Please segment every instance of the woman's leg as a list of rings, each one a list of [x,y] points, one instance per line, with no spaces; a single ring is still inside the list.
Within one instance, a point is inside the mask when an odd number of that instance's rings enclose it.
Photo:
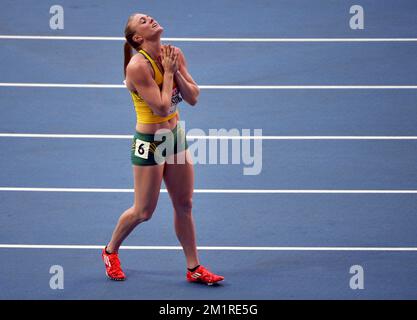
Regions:
[[[142,166],[133,166],[134,180],[134,205],[122,214],[114,231],[111,239],[106,249],[110,253],[117,252],[124,239],[130,234],[137,225],[150,219],[156,207],[159,195],[164,169],[164,165]]]
[[[197,254],[195,230],[192,212],[192,198],[194,187],[194,173],[192,159],[190,152],[186,150],[169,157],[175,157],[173,162],[168,160],[166,164],[163,178],[173,204],[174,210],[174,221],[176,234],[183,248],[187,264],[187,268],[193,268],[199,264],[198,254]],[[186,155],[185,162],[177,161],[178,158],[184,158]]]

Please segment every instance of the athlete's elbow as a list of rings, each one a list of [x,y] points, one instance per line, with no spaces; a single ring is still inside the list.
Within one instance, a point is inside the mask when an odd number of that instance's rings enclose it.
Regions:
[[[192,106],[195,106],[197,104],[198,100],[197,98],[190,98],[192,99],[188,99],[187,103]]]
[[[200,93],[200,91],[198,87],[196,87],[196,89],[194,93],[191,97],[189,97],[187,102],[192,106],[195,106],[197,104],[199,95]]]

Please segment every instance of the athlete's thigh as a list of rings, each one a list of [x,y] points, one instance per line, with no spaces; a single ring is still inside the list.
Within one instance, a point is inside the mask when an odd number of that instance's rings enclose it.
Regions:
[[[187,200],[192,198],[194,187],[194,170],[192,161],[192,157],[188,149],[177,154],[173,155],[175,161],[168,161],[165,165],[164,175],[163,178],[168,191],[171,198],[174,202],[179,201]],[[185,161],[181,161],[181,159],[185,159]]]
[[[133,205],[137,206],[149,208],[156,207],[160,191],[164,170],[164,164],[160,165],[142,166],[133,165],[134,179],[134,183],[135,197],[134,195],[135,204]]]

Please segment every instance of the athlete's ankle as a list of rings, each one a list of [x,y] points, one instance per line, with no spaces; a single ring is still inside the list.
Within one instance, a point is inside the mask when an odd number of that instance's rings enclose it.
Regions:
[[[187,268],[188,271],[193,272],[198,269],[199,266],[200,268],[200,264],[195,265],[197,266],[191,268]]]
[[[115,252],[114,248],[113,248],[108,245],[105,247],[105,251],[107,254],[111,254]]]

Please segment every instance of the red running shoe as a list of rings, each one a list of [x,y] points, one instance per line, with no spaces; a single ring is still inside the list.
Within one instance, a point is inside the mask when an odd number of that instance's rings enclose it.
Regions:
[[[124,281],[125,279],[125,275],[122,270],[121,268],[120,261],[118,255],[118,253],[114,253],[108,254],[103,248],[102,254],[102,258],[106,268],[106,274],[111,280],[120,281]]]
[[[205,267],[200,265],[194,272],[187,271],[186,277],[188,282],[199,282],[204,283],[208,285],[212,285],[220,281],[224,280],[224,277],[215,274],[206,269]]]

